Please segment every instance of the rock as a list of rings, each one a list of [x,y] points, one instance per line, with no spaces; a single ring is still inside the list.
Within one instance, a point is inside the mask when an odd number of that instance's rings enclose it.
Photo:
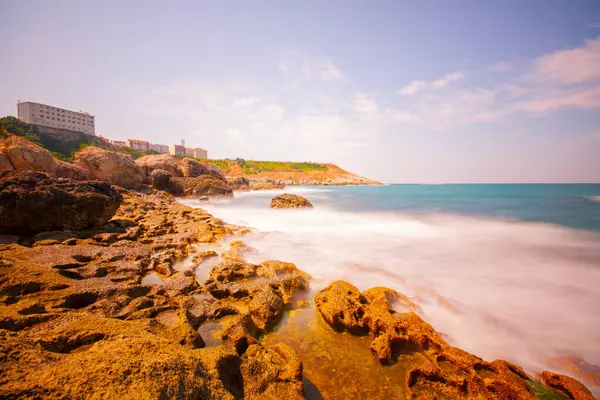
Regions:
[[[227,183],[227,180],[219,167],[209,162],[202,163],[208,168],[209,172],[210,175],[214,178],[222,181],[226,183]]]
[[[170,192],[172,189],[171,180],[172,174],[166,170],[158,169],[154,169],[151,174],[151,183],[154,189]]]
[[[56,160],[56,176],[60,178],[68,178],[78,180],[89,180],[89,171],[80,167],[76,165],[65,162],[61,160]]]
[[[280,344],[270,347],[266,347],[260,344],[251,344],[243,356],[240,370],[243,378],[244,398],[253,399],[257,398],[268,399],[291,399],[303,400],[305,395],[302,380],[302,362],[293,349],[286,345]]]
[[[43,173],[20,173],[12,172],[0,178],[0,230],[7,233],[22,234],[34,234],[39,232],[68,229],[79,230],[104,224],[112,218],[121,203],[122,197],[118,191],[106,183],[85,181],[78,181],[67,179],[52,179]]]
[[[0,176],[7,172],[14,171],[14,167],[11,162],[10,158],[5,154],[1,152],[0,153]]]
[[[180,163],[181,169],[184,177],[196,177],[206,175],[210,175],[210,169],[206,165],[194,160],[190,158],[184,158]]]
[[[284,306],[285,305],[282,299],[269,288],[265,288],[257,294],[253,296],[249,306],[249,312],[257,328],[264,332],[271,328],[278,321]]]
[[[75,154],[75,161],[77,165],[89,171],[90,178],[129,188],[137,187],[143,184],[144,178],[142,171],[128,156],[115,152],[109,151],[93,146],[89,146]]]
[[[174,194],[178,196],[187,197],[199,197],[203,196],[214,197],[229,197],[233,196],[233,191],[226,181],[214,178],[211,174],[207,176],[203,176],[190,178],[172,178],[174,189]]]
[[[148,155],[138,158],[135,162],[144,172],[145,176],[150,177],[151,173],[156,169],[160,169],[169,172],[172,176],[177,177],[184,176],[176,160],[173,156],[165,154],[159,155]]]
[[[250,183],[250,189],[253,190],[265,190],[282,189],[285,187],[283,184],[273,180],[268,179],[266,180],[251,180]]]
[[[231,187],[235,190],[250,190],[250,183],[247,178],[243,177],[237,177],[235,178],[229,178],[228,181]]]
[[[368,323],[364,320],[365,310],[365,305],[369,303],[356,287],[344,281],[336,281],[319,292],[315,297],[315,301],[317,308],[327,323],[336,330],[341,332],[345,330],[357,335],[363,335],[368,333]]]
[[[200,196],[199,198],[199,202],[207,202],[209,201],[209,197],[207,196]]]
[[[55,176],[57,166],[52,154],[47,150],[25,139],[18,136],[11,135],[0,141],[0,154],[4,155],[0,160],[0,170],[6,172],[11,170],[22,171],[34,171],[45,172],[51,176]]]
[[[313,206],[308,200],[302,197],[297,195],[287,194],[282,194],[274,197],[271,201],[270,208],[312,208]]]
[[[542,378],[547,385],[556,389],[565,394],[569,398],[575,400],[594,400],[592,393],[582,384],[576,380],[567,376],[556,374],[545,370],[542,374]]]

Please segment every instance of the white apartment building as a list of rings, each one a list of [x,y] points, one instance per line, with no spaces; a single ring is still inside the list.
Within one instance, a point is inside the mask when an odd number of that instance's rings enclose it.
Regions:
[[[126,146],[134,149],[139,151],[143,151],[150,150],[150,145],[148,141],[132,139],[127,139],[126,144]]]
[[[150,144],[150,150],[152,150],[162,154],[168,154],[169,152],[169,146],[161,144],[151,143]]]
[[[77,112],[43,104],[31,102],[20,102],[17,104],[18,112],[18,118],[26,123],[53,128],[65,129],[95,135],[95,117],[85,112]]]
[[[125,141],[117,140],[112,140],[110,141],[112,145],[124,147],[126,146],[126,142]]]

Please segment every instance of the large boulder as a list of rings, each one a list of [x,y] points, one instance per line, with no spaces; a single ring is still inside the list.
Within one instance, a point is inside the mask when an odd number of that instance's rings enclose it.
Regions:
[[[76,165],[65,162],[60,160],[56,160],[56,176],[60,178],[68,178],[78,180],[89,180],[89,171],[80,167]]]
[[[210,175],[210,169],[206,165],[199,162],[190,158],[184,158],[180,163],[181,169],[184,177],[196,177],[206,175]]]
[[[78,230],[101,225],[109,221],[118,209],[122,200],[121,194],[109,184],[101,182],[79,181],[68,179],[53,179],[42,173],[30,173],[11,172],[0,178],[0,232],[11,234],[33,234],[44,231],[65,230]]]
[[[164,170],[170,173],[175,177],[179,177],[183,176],[182,171],[176,160],[173,156],[165,154],[159,155],[149,155],[138,158],[135,162],[144,172],[145,176],[150,177],[153,170],[158,169]]]
[[[291,194],[283,194],[276,196],[271,200],[270,207],[273,208],[311,208],[314,206],[308,200],[300,196]]]
[[[235,190],[250,190],[250,183],[248,179],[244,177],[236,177],[234,178],[229,178],[228,181],[231,187]]]
[[[99,180],[125,187],[135,187],[144,183],[144,177],[142,171],[128,156],[118,153],[106,150],[93,146],[89,146],[75,154],[75,161],[77,165],[89,171],[90,178]]]
[[[152,171],[151,176],[151,184],[155,189],[169,192],[172,190],[172,186],[171,182],[172,174],[167,171],[158,169]]]
[[[211,174],[207,176],[185,178],[171,178],[174,188],[174,193],[176,196],[187,197],[199,197],[203,196],[220,197],[229,197],[233,196],[233,191],[227,182],[213,177]]]
[[[22,171],[38,171],[47,173],[54,176],[57,168],[55,159],[49,151],[29,141],[18,136],[11,135],[0,142],[0,153],[4,155],[0,157],[0,172],[7,172],[11,170]]]
[[[206,163],[201,163],[208,168],[209,172],[209,174],[215,178],[224,182],[228,182],[226,178],[219,167],[209,162],[204,162]]]

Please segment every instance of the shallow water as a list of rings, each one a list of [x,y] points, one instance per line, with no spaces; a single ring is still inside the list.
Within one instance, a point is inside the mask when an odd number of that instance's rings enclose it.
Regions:
[[[525,187],[509,185],[493,185],[479,192],[474,188],[451,188],[446,207],[439,189],[429,187],[417,188],[391,188],[385,197],[380,194],[389,187],[323,188],[290,188],[285,192],[295,192],[308,198],[316,208],[305,210],[274,210],[268,208],[269,200],[280,191],[241,193],[233,200],[202,204],[203,209],[231,223],[249,226],[264,234],[247,236],[244,241],[259,251],[248,255],[250,262],[274,259],[292,262],[315,278],[311,285],[313,289],[318,289],[337,279],[345,279],[363,290],[376,286],[387,286],[406,294],[418,304],[421,316],[447,337],[450,343],[491,361],[499,358],[515,362],[532,372],[548,369],[559,371],[551,358],[576,355],[591,364],[600,365],[600,234],[597,230],[600,213],[600,204],[588,198],[600,195],[600,185],[533,187],[529,193]],[[195,201],[182,201],[193,206],[201,206]],[[403,192],[409,198],[396,198]]]

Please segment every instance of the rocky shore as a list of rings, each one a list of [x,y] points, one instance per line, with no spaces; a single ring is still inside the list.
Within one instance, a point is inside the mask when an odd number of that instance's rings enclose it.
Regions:
[[[273,260],[252,264],[245,257],[255,250],[243,243],[246,236],[261,234],[248,228],[230,225],[202,211],[179,204],[174,196],[231,196],[234,189],[249,190],[250,180],[225,178],[218,170],[192,160],[150,155],[134,161],[98,148],[86,148],[76,156],[77,173],[70,172],[68,177],[37,148],[9,152],[3,159],[0,191],[0,398],[91,398],[290,399],[378,398],[467,399],[594,399],[591,393],[576,379],[546,371],[532,377],[518,366],[502,360],[488,362],[453,346],[419,316],[419,308],[398,291],[380,287],[361,292],[349,282],[337,281],[315,293],[311,288],[311,277],[289,262]],[[305,204],[300,199],[283,197],[282,206]]]

